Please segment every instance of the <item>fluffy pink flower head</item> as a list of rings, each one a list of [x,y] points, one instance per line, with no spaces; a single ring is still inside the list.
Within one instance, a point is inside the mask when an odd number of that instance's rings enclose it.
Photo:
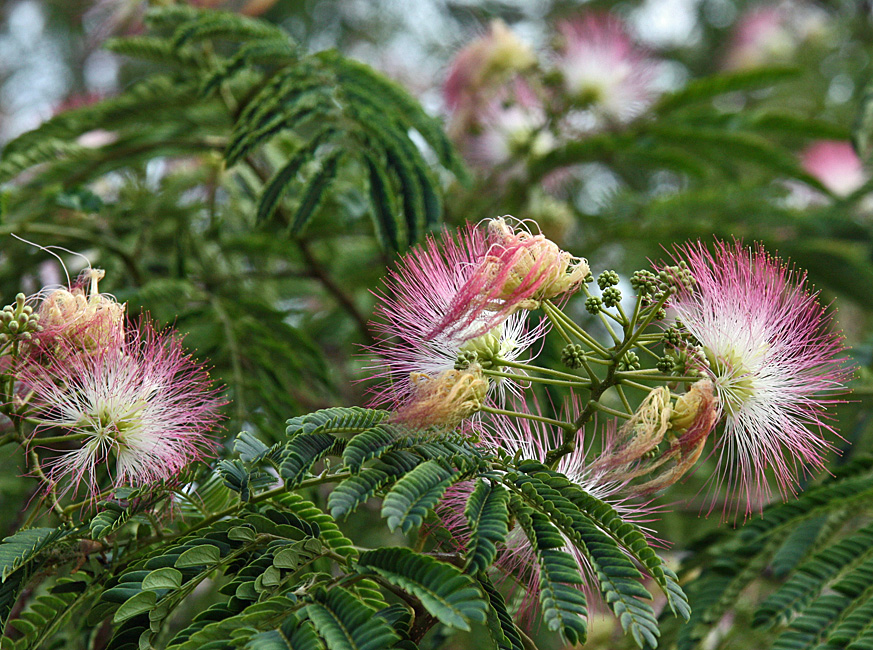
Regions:
[[[399,261],[397,270],[388,272],[385,291],[377,295],[379,302],[375,310],[375,329],[380,340],[369,350],[380,359],[374,376],[385,380],[385,386],[377,390],[372,403],[400,407],[421,396],[422,389],[437,385],[426,382],[424,377],[442,378],[443,384],[451,379],[446,372],[475,363],[488,368],[495,357],[517,362],[545,333],[548,326],[544,323],[530,329],[522,312],[509,313],[509,305],[502,313],[485,311],[478,299],[479,313],[471,313],[470,308],[459,303],[458,294],[473,281],[485,291],[488,285],[480,281],[481,268],[489,252],[487,233],[480,227],[468,226],[440,240],[428,238],[424,245],[413,250]],[[505,390],[517,393],[521,388],[516,381],[504,380],[490,382],[490,391],[499,398]],[[456,327],[448,328],[447,317],[464,318],[466,322]]]
[[[643,525],[654,520],[657,509],[650,501],[634,499],[628,488],[629,481],[624,472],[615,472],[610,465],[588,459],[592,454],[581,430],[577,435],[576,449],[560,459],[556,469],[589,494],[613,507],[625,521]],[[479,433],[482,446],[490,450],[502,450],[510,456],[518,454],[520,458],[537,460],[544,463],[549,450],[558,447],[562,441],[562,434],[550,426],[524,419],[496,417],[491,428],[482,427]],[[495,562],[495,567],[508,576],[512,576],[525,590],[519,610],[521,616],[530,620],[540,596],[539,573],[536,553],[524,532],[517,524],[508,534],[505,548],[501,550]],[[475,487],[475,482],[467,481],[452,486],[440,502],[437,511],[442,523],[457,544],[464,548],[469,538],[469,531],[464,511],[466,502]],[[566,545],[560,549],[573,557],[583,581],[578,587],[590,598],[597,590],[597,575],[584,556],[566,536]],[[602,429],[603,445],[601,456],[608,455],[619,442],[616,423],[612,422]],[[574,401],[576,413],[579,405]]]
[[[803,168],[837,196],[845,197],[859,189],[870,179],[850,142],[823,140],[810,145],[801,155]]]
[[[823,432],[833,432],[825,409],[837,400],[833,396],[846,390],[844,383],[852,373],[846,363],[841,337],[829,330],[830,318],[807,286],[806,278],[756,246],[750,249],[739,243],[716,242],[713,254],[700,242],[677,248],[676,257],[686,260],[695,286],[683,285],[668,303],[677,318],[698,341],[706,360],[699,369],[711,379],[725,416],[724,432],[717,443],[720,449],[715,481],[727,480],[729,489],[736,483],[749,514],[753,502],[761,503],[770,493],[764,471],[772,468],[783,496],[795,489],[797,468],[820,468],[829,445]]]
[[[50,430],[70,436],[70,442],[46,463],[52,483],[58,485],[65,477],[69,484],[61,486],[62,491],[76,490],[83,481],[94,496],[98,493],[104,467],[112,486],[143,485],[171,478],[193,461],[207,457],[217,446],[209,435],[221,418],[218,410],[222,403],[205,369],[184,352],[179,340],[169,333],[158,333],[147,323],[129,329],[108,346],[85,352],[67,342],[59,343],[57,352],[43,355],[24,365],[18,375],[19,381],[31,391],[32,417],[39,421],[31,446],[40,446],[39,432]]]
[[[654,63],[644,51],[633,43],[622,21],[614,15],[602,13],[592,13],[559,23],[560,41],[555,62],[563,80],[564,87],[574,101],[592,110],[595,114],[614,122],[625,122],[638,116],[650,105],[656,96]]]

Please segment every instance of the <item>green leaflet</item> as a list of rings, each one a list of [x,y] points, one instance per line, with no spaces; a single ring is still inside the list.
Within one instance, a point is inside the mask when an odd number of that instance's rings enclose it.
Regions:
[[[359,601],[348,591],[341,587],[335,587],[328,591],[318,590],[313,595],[313,603],[307,606],[306,612],[319,635],[324,639],[329,650],[382,650],[391,646],[399,637],[389,625],[381,618],[374,616],[375,611]]]
[[[508,507],[509,496],[505,489],[485,481],[478,481],[467,502],[464,513],[470,530],[470,537],[467,547],[467,569],[472,573],[483,571],[492,564],[497,554],[497,546],[505,542],[508,531],[509,518]]]
[[[405,548],[383,548],[363,553],[358,560],[359,569],[376,574],[386,581],[399,587],[418,598],[429,612],[445,625],[469,631],[471,621],[485,623],[485,604],[474,580],[453,566]]]

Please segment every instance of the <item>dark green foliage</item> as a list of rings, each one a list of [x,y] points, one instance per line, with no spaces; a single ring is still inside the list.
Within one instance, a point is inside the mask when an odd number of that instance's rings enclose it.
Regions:
[[[583,581],[573,557],[561,549],[566,542],[555,527],[541,514],[523,507],[515,507],[514,513],[522,529],[530,542],[538,560],[539,572],[538,576],[543,620],[548,629],[561,632],[570,644],[584,643],[587,635],[587,602],[584,594],[579,587]]]
[[[484,570],[493,563],[497,553],[497,547],[505,541],[508,530],[509,517],[508,508],[509,495],[504,488],[485,481],[479,481],[467,502],[464,513],[470,530],[470,537],[467,547],[467,570],[473,573]]]
[[[316,591],[313,597],[314,602],[307,606],[307,615],[330,650],[381,650],[390,646],[400,638],[383,618],[374,616],[374,611],[359,601],[348,591],[340,587],[335,587],[328,591]]]
[[[858,528],[857,516],[868,517],[865,509],[873,484],[869,458],[859,458],[835,476],[807,490],[794,501],[774,505],[764,511],[764,515],[712,545],[694,560],[703,567],[700,575],[687,585],[688,595],[694,607],[689,625],[679,630],[676,638],[679,650],[700,648],[706,635],[738,601],[746,588],[762,578],[780,580],[775,589],[757,606],[752,623],[755,627],[766,631],[774,650],[863,648],[870,618],[873,577],[873,529],[869,523]]]
[[[485,623],[485,604],[474,580],[453,566],[403,548],[373,550],[362,554],[358,560],[358,566],[363,570],[374,574],[418,598],[426,609],[443,624],[460,629],[470,630],[470,622]]]

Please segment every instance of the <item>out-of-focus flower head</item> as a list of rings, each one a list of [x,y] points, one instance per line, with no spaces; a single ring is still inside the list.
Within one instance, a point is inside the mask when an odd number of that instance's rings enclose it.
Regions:
[[[847,366],[841,337],[830,330],[830,318],[807,286],[805,275],[790,269],[759,246],[747,248],[740,243],[716,242],[713,254],[700,242],[677,248],[676,257],[686,260],[693,283],[677,283],[677,292],[668,302],[676,317],[699,343],[705,357],[698,369],[711,380],[725,417],[724,431],[717,443],[720,449],[716,481],[737,487],[749,513],[753,503],[760,503],[771,494],[764,472],[772,468],[782,494],[795,491],[797,469],[807,471],[822,467],[825,453],[832,447],[822,434],[833,431],[827,413],[827,406],[838,401],[834,396],[843,392],[851,371]]]
[[[789,61],[793,58],[803,44],[824,34],[827,29],[827,13],[808,2],[789,1],[751,8],[739,18],[735,25],[731,41],[725,62],[725,68],[733,70],[753,68]]]
[[[24,363],[17,374],[21,384],[31,391],[31,417],[39,421],[31,445],[40,446],[40,431],[61,431],[69,440],[46,464],[50,480],[63,492],[85,484],[94,497],[106,481],[113,487],[138,486],[171,479],[190,463],[208,456],[217,446],[209,436],[220,420],[219,408],[222,404],[205,368],[184,351],[179,340],[168,332],[160,333],[144,322],[87,353],[65,338],[57,342],[52,353],[40,355],[38,362]]]
[[[616,16],[604,13],[590,13],[575,19],[560,22],[557,27],[560,39],[554,64],[560,73],[564,88],[576,105],[589,109],[597,116],[612,122],[626,122],[640,115],[656,98],[655,81],[655,63],[646,52],[632,41],[623,22]]]
[[[501,20],[494,20],[486,34],[473,40],[457,54],[452,63],[444,85],[444,95],[446,104],[453,113],[453,121],[466,123],[470,113],[475,113],[482,104],[487,103],[500,87],[515,75],[528,69],[536,64],[536,56],[532,49],[526,44]]]
[[[860,188],[869,180],[869,176],[850,142],[842,141],[823,140],[814,143],[804,150],[801,155],[803,168],[811,175],[820,181],[825,187],[836,195],[842,197],[848,196]]]
[[[554,137],[547,127],[547,120],[541,101],[525,82],[517,80],[503,89],[477,112],[474,121],[468,122],[466,132],[456,133],[455,138],[468,161],[475,166],[488,171],[502,168],[503,178],[521,175],[524,170],[524,160],[548,153],[555,145]],[[506,169],[512,162],[517,164]]]
[[[452,379],[461,379],[448,371],[466,371],[473,364],[489,368],[496,357],[512,361],[522,360],[531,348],[547,331],[546,321],[530,329],[523,314],[507,312],[495,318],[495,313],[482,310],[462,326],[449,328],[447,319],[470,316],[468,307],[459,303],[458,294],[474,279],[478,279],[490,245],[485,231],[480,227],[468,226],[439,240],[431,238],[402,258],[396,270],[388,272],[385,291],[379,294],[374,327],[380,339],[370,350],[380,361],[371,368],[385,384],[376,389],[372,404],[391,405],[421,424],[427,411],[402,409],[414,402],[432,402],[438,394],[452,394],[448,389]],[[487,383],[495,399],[502,401],[505,390],[517,394],[521,391],[518,381],[505,378]],[[477,381],[474,387],[478,390],[483,385]],[[430,412],[435,414],[440,410],[431,408]],[[519,372],[519,382],[525,376]]]
[[[60,352],[69,349],[91,352],[112,344],[123,335],[125,304],[120,304],[111,296],[99,293],[98,284],[105,274],[104,270],[87,268],[69,288],[42,291],[37,312],[42,330],[34,338],[45,351],[59,346]]]

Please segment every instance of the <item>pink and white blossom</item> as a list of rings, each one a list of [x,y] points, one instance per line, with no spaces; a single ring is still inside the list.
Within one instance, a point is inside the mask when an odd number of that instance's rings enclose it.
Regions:
[[[725,68],[733,70],[754,68],[791,60],[797,53],[801,45],[825,33],[827,29],[827,13],[812,3],[793,0],[786,1],[754,7],[745,12],[736,22],[725,62]]]
[[[466,159],[474,166],[487,171],[499,170],[503,179],[522,175],[524,171],[524,161],[529,158],[543,156],[554,148],[556,144],[554,136],[548,128],[545,110],[541,100],[525,82],[517,81],[505,87],[490,100],[479,108],[473,121],[464,132],[456,134],[455,138]]]
[[[536,354],[530,350],[545,334],[547,326],[544,322],[530,329],[522,312],[509,313],[510,301],[504,301],[505,312],[483,310],[480,299],[480,314],[470,313],[470,306],[459,303],[458,294],[475,283],[477,290],[487,295],[494,292],[481,269],[491,248],[487,234],[481,227],[468,226],[439,240],[432,237],[402,258],[396,270],[389,272],[384,290],[379,294],[374,327],[380,340],[370,350],[378,359],[374,376],[384,381],[373,398],[373,404],[401,405],[412,399],[416,391],[413,377],[416,373],[435,376],[454,368],[463,352],[487,365],[492,356],[513,361],[523,361]],[[512,378],[491,382],[491,393],[520,392],[520,384]],[[455,327],[447,327],[453,318],[464,323]],[[500,281],[500,277],[493,277],[490,284]],[[511,374],[514,369],[502,368]]]
[[[611,122],[626,122],[638,116],[650,106],[657,94],[655,85],[656,75],[655,64],[646,51],[632,41],[623,22],[614,15],[603,13],[591,13],[578,18],[560,22],[557,27],[560,37],[555,64],[562,77],[564,88],[574,101],[591,110],[597,116]]]
[[[827,413],[828,406],[839,401],[834,397],[843,392],[851,371],[847,366],[841,337],[829,329],[831,319],[808,286],[805,275],[787,267],[782,261],[769,255],[760,245],[748,248],[738,243],[716,242],[713,254],[700,242],[677,248],[676,258],[686,260],[695,286],[682,286],[668,303],[676,317],[699,342],[706,360],[699,370],[712,381],[725,416],[724,430],[718,441],[718,468],[714,480],[737,487],[749,513],[753,503],[761,503],[771,494],[764,473],[771,468],[783,495],[795,490],[798,473],[820,468],[831,446],[824,434],[835,433]]]
[[[205,368],[184,351],[179,340],[170,333],[158,333],[147,323],[129,329],[105,346],[85,351],[67,341],[59,341],[52,352],[42,354],[31,363],[24,363],[18,374],[19,382],[31,391],[31,417],[39,421],[31,445],[39,448],[41,432],[71,437],[61,448],[50,447],[55,453],[46,464],[50,481],[63,491],[76,490],[83,483],[95,495],[105,479],[115,488],[131,485],[138,486],[171,479],[192,462],[210,456],[217,446],[209,436],[220,420],[219,407],[223,404]]]

